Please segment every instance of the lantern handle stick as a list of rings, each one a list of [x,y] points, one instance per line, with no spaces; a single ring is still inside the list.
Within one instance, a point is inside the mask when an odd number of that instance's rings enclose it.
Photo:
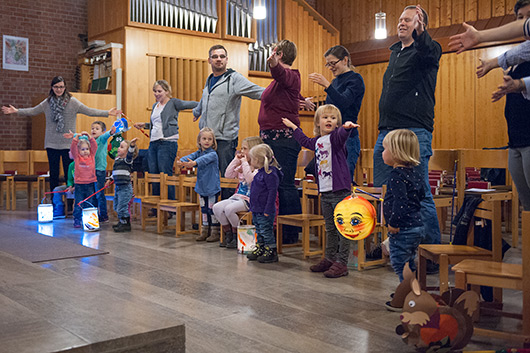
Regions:
[[[97,191],[86,198],[78,203],[77,204],[79,207],[80,205],[80,204],[86,201],[92,197],[93,196],[107,188],[115,182],[113,181],[112,181],[107,185],[106,185],[102,188]]]
[[[67,192],[67,189],[64,190],[56,191],[45,192],[44,194],[49,194],[60,193]]]
[[[358,191],[362,193],[370,196],[376,199],[376,200],[383,201],[383,199],[381,197],[371,193],[365,191],[359,188],[355,187],[353,187],[353,192]]]
[[[120,114],[127,120],[133,124],[134,126],[135,122],[132,119],[128,118],[124,113]],[[148,138],[150,138],[150,136],[141,129],[137,129],[139,130]]]

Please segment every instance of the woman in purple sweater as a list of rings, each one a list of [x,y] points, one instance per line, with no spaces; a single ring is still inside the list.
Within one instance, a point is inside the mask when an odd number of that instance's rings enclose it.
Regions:
[[[282,123],[282,118],[288,118],[296,127],[300,126],[299,113],[301,80],[299,71],[290,67],[296,58],[297,52],[296,45],[288,40],[282,40],[275,47],[271,55],[267,60],[273,80],[263,93],[261,97],[261,104],[258,119],[260,130],[260,136],[264,142],[271,147],[278,162],[282,169],[284,176],[279,186],[279,215],[292,214],[301,214],[301,205],[298,193],[294,183],[298,157],[301,148],[299,143],[293,138],[293,130]],[[298,227],[284,226],[283,231],[283,243],[296,243],[298,239]]]

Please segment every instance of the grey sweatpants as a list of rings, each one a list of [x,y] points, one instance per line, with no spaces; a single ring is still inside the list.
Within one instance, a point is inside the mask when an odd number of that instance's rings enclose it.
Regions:
[[[526,147],[516,148],[509,148],[509,170],[517,190],[520,201],[525,211],[530,211],[530,146]]]

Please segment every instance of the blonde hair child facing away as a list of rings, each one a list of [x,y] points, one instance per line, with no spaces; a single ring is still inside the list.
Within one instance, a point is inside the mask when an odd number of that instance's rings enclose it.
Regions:
[[[272,149],[266,144],[260,144],[251,148],[249,154],[252,160],[252,164],[264,169],[267,174],[271,174],[270,166],[276,167],[277,169],[281,169],[274,156]]]
[[[407,129],[397,129],[389,132],[385,137],[383,141],[383,146],[389,150],[393,158],[398,163],[411,168],[420,164],[420,151],[418,138],[415,133]]]
[[[202,134],[211,134],[211,135],[213,139],[213,143],[211,147],[214,150],[218,149],[217,148],[217,144],[214,131],[210,128],[209,127],[205,127],[201,129],[197,137],[197,146],[199,150],[203,150],[203,149],[200,142]]]
[[[337,127],[340,127],[342,124],[342,118],[340,110],[335,106],[331,104],[327,104],[320,106],[315,113],[314,118],[314,135],[317,136],[321,136],[320,125],[320,119],[322,115],[326,113],[336,117],[337,119]]]
[[[133,155],[133,159],[136,159],[139,153],[139,150],[138,145],[135,144],[134,149]],[[131,140],[124,140],[123,143],[124,141],[127,145],[127,152],[130,147],[131,145]]]

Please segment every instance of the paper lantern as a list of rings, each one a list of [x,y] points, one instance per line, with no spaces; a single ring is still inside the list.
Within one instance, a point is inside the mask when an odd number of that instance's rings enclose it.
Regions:
[[[347,197],[337,204],[334,211],[334,220],[336,227],[342,236],[350,240],[362,240],[371,234],[376,224],[376,212],[374,206],[364,198],[356,195],[352,195]]]
[[[239,225],[237,229],[238,241],[238,253],[243,254],[247,254],[251,252],[256,243],[256,229],[254,225]]]
[[[53,220],[53,205],[51,204],[39,204],[38,207],[38,222],[52,222]]]
[[[114,133],[120,133],[125,132],[129,130],[128,121],[124,118],[119,118],[114,122],[113,126],[116,128],[116,132]]]
[[[108,149],[108,155],[111,159],[115,159],[117,152],[118,149],[122,141],[124,141],[124,140],[123,136],[119,133],[114,135],[108,144],[107,151]]]
[[[83,227],[85,231],[95,231],[99,230],[99,226],[98,209],[94,207],[90,207],[88,208],[84,208],[83,211],[82,217]]]

